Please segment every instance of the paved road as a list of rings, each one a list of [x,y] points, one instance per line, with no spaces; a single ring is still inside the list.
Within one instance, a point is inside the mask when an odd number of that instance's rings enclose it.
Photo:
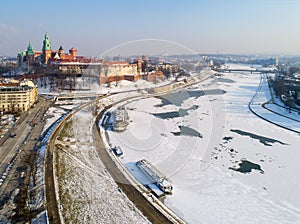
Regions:
[[[29,183],[30,173],[30,167],[34,158],[34,148],[38,141],[39,137],[41,134],[45,123],[42,119],[44,114],[49,107],[51,102],[42,98],[40,98],[38,103],[25,114],[22,117],[11,132],[16,133],[16,137],[7,139],[1,147],[0,154],[0,175],[5,172],[9,163],[13,161],[11,168],[8,174],[0,188],[0,207],[1,209],[0,214],[7,216],[13,215],[12,210],[5,210],[5,205],[10,204],[9,200],[15,199],[17,206],[14,219],[16,220],[20,219],[20,221],[27,217],[20,217],[20,211],[25,211],[25,208],[27,196],[27,187]],[[34,118],[38,123],[33,127],[30,126],[30,122]],[[20,190],[15,197],[16,189],[20,189]],[[15,153],[18,149],[19,153]]]
[[[23,114],[21,119],[17,122],[16,126],[11,129],[11,133],[15,133],[17,135],[13,138],[9,138],[5,141],[1,147],[0,154],[0,175],[2,174],[11,160],[15,154],[17,149],[21,147],[22,143],[26,143],[29,141],[26,141],[30,134],[33,136],[32,131],[36,131],[38,128],[34,128],[29,125],[29,122],[34,119],[38,120],[43,114],[43,110],[46,108],[46,104],[50,104],[45,99],[41,98],[40,98],[39,102],[36,104],[34,108],[32,108],[28,111]]]
[[[260,81],[259,85],[256,91],[248,105],[249,110],[254,114],[264,120],[275,125],[285,129],[291,131],[298,133],[300,133],[300,125],[299,120],[295,119],[291,116],[280,113],[280,110],[277,111],[268,107],[267,105],[270,104],[274,104],[277,106],[282,107],[282,106],[275,103],[274,102],[274,97],[270,88],[267,81],[266,76],[262,75]],[[266,91],[270,91],[270,95],[264,96],[268,92]],[[262,98],[260,98],[260,95],[262,95]]]
[[[56,198],[55,183],[53,166],[54,166],[53,162],[54,148],[54,143],[61,130],[63,127],[63,122],[62,124],[53,134],[53,136],[48,144],[45,162],[45,176],[49,177],[45,179],[46,193],[46,195],[48,218],[49,223],[55,224],[59,224],[61,223],[60,219],[59,212],[58,204]]]
[[[97,117],[96,121],[93,126],[93,136],[94,144],[96,145],[97,151],[101,160],[109,172],[120,188],[127,196],[137,207],[152,223],[162,224],[167,223],[173,223],[167,218],[159,211],[139,192],[127,179],[117,166],[110,156],[101,138],[100,134],[100,130],[98,124],[100,119],[103,115],[103,110]]]

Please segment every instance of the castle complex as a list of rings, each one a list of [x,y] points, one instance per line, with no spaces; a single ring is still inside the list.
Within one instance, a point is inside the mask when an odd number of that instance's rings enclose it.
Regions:
[[[159,79],[164,79],[164,71],[168,71],[169,74],[179,71],[179,67],[166,63],[155,62],[150,63],[145,56],[138,58],[133,62],[130,63],[125,61],[106,61],[102,59],[92,58],[88,58],[84,56],[77,56],[78,51],[73,46],[67,54],[61,45],[58,50],[52,50],[48,33],[46,33],[44,37],[42,49],[41,51],[34,51],[30,41],[26,50],[18,54],[18,66],[29,72],[34,74],[57,75],[81,75],[86,74],[95,76],[99,78],[100,83],[106,83],[123,80],[135,81],[139,79],[144,79],[148,81],[155,81]]]
[[[44,38],[43,43],[42,51],[34,51],[31,43],[29,43],[29,44],[26,51],[20,52],[18,55],[18,66],[21,67],[31,66],[35,66],[43,64],[59,63],[74,62],[83,62],[87,63],[88,61],[86,57],[81,56],[77,56],[77,51],[74,47],[69,50],[69,53],[65,53],[63,47],[62,49],[62,45],[58,50],[52,50],[51,48],[51,44],[48,33],[46,33]]]

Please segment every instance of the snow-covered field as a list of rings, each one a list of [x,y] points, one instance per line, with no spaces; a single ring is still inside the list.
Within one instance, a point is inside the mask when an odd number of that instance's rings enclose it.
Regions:
[[[48,128],[61,116],[65,113],[67,112],[63,109],[55,107],[50,107],[46,112],[44,116],[46,120],[46,124],[44,125],[43,132]]]
[[[98,156],[92,137],[91,128],[95,118],[92,114],[92,108],[87,108],[79,111],[74,116],[64,127],[56,143],[57,154],[55,159],[57,180],[61,212],[65,224],[66,223],[149,223],[140,212],[126,196],[121,192],[116,184],[106,170]]]
[[[300,139],[298,134],[281,128],[259,118],[248,109],[248,104],[256,91],[260,81],[260,74],[236,73],[228,73],[216,78],[212,78],[178,93],[167,95],[162,98],[149,98],[132,101],[126,105],[131,121],[125,132],[119,133],[108,131],[110,142],[114,145],[121,145],[124,154],[120,161],[126,164],[145,158],[171,179],[175,190],[172,195],[166,197],[164,203],[185,220],[190,223],[300,223],[300,183],[298,179],[300,173],[299,169],[300,151],[299,152]],[[242,65],[237,68],[248,68]]]
[[[145,89],[165,85],[169,83],[175,79],[173,77],[168,80],[161,81],[160,79],[156,84],[149,82],[145,80],[140,79],[135,82],[124,80],[108,84],[103,84],[99,85],[97,80],[95,78],[91,78],[83,76],[84,77],[77,77],[73,79],[72,78],[58,79],[56,80],[53,78],[46,77],[36,80],[39,88],[39,94],[49,96],[57,96],[60,94],[72,94],[72,91],[68,90],[69,86],[69,83],[72,83],[74,88],[79,88],[76,92],[81,92],[80,88],[84,89],[82,93],[96,93],[100,94],[113,93],[122,91],[135,91],[141,89]]]

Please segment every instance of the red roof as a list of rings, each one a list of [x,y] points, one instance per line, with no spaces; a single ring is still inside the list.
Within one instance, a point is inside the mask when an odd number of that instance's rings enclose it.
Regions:
[[[129,63],[128,62],[120,61],[118,62],[110,61],[106,63],[111,66],[114,65],[129,65]]]

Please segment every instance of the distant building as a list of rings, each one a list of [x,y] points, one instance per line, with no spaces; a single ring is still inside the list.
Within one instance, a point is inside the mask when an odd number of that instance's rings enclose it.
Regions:
[[[102,61],[100,72],[100,83],[108,83],[110,82],[124,80],[126,75],[127,79],[132,79],[129,81],[133,81],[137,79],[138,73],[138,65],[135,63],[131,64],[127,62],[122,61],[116,62],[118,61],[107,61],[109,62]]]
[[[90,60],[83,56],[79,56],[77,55],[78,51],[73,46],[69,51],[69,53],[65,53],[63,47],[62,49],[62,45],[58,50],[52,50],[51,45],[51,44],[48,33],[46,33],[44,37],[42,49],[42,51],[34,51],[31,43],[29,43],[29,44],[26,51],[21,52],[17,55],[18,59],[18,66],[21,67],[26,68],[41,64],[62,63],[79,62],[83,63],[90,62],[88,61]]]
[[[278,66],[279,64],[279,60],[278,56],[275,60],[275,65]]]
[[[144,60],[139,58],[135,62],[131,63],[126,62],[122,61],[117,62],[113,61],[107,61],[109,62],[102,61],[101,65],[100,74],[100,84],[113,82],[123,80],[133,81],[137,81],[138,79],[142,79],[153,82],[158,80],[159,79],[164,79],[164,75],[162,71],[158,70],[147,71],[146,67],[148,62],[145,62],[146,58],[144,56]]]
[[[8,112],[13,113],[26,111],[37,101],[38,97],[38,87],[32,81],[28,80],[19,81],[17,80],[11,80],[3,79],[1,80],[0,81],[0,111],[3,112]]]

